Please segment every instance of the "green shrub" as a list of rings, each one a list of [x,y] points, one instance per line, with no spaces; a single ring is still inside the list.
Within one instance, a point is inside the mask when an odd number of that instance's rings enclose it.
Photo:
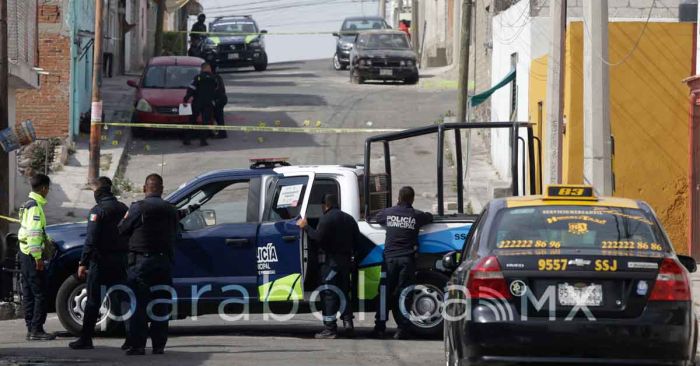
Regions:
[[[163,49],[162,56],[168,56],[187,55],[187,49],[186,34],[177,32],[163,32]]]

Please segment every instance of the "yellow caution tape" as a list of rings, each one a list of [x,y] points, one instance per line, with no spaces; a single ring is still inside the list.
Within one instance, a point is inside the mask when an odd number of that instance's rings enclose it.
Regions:
[[[342,35],[356,35],[357,32],[317,31],[309,31],[305,32],[301,31],[295,32],[279,32],[257,33],[228,32],[199,32],[185,31],[179,30],[177,31],[168,31],[168,33],[184,33],[192,35],[219,36],[234,36],[247,37],[252,36],[283,35],[334,35],[334,33]],[[152,33],[156,31],[153,30],[147,30]]]
[[[20,223],[20,220],[19,220],[15,218],[5,216],[1,215],[0,214],[0,219],[15,223]]]
[[[112,122],[111,122],[100,122],[99,124],[107,126],[164,129],[198,130],[221,131],[257,132],[278,133],[296,133],[319,134],[343,134],[366,133],[379,133],[398,132],[403,130],[401,129],[358,128],[332,128],[310,127],[270,127],[262,123],[257,126],[230,126],[190,124],[173,124],[151,123]],[[304,123],[305,126],[310,126],[310,120],[309,123]],[[320,127],[320,122],[315,125]]]

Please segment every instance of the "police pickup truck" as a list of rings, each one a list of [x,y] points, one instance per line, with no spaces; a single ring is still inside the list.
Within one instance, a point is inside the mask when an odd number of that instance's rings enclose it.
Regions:
[[[445,253],[461,250],[475,216],[464,214],[461,179],[457,180],[459,207],[456,214],[448,215],[444,213],[443,170],[444,134],[454,132],[457,151],[461,148],[460,130],[475,128],[501,129],[511,133],[515,147],[527,139],[532,143],[532,129],[519,123],[485,123],[481,124],[445,124],[373,137],[366,141],[364,165],[290,166],[284,161],[259,160],[247,169],[213,171],[197,176],[165,198],[180,209],[196,203],[202,207],[180,221],[181,234],[174,247],[173,268],[173,286],[177,296],[178,317],[218,313],[223,307],[225,311],[288,311],[294,302],[298,311],[313,311],[319,296],[313,293],[320,285],[316,243],[309,240],[296,224],[298,217],[306,217],[314,227],[322,213],[322,197],[330,193],[338,195],[341,209],[350,214],[358,221],[362,236],[355,259],[356,269],[353,274],[352,306],[358,311],[373,311],[376,306],[383,258],[384,229],[372,220],[372,215],[393,203],[390,143],[403,139],[430,134],[438,134],[438,161],[437,168],[438,206],[434,223],[421,230],[417,259],[417,278],[419,284],[407,309],[414,316],[410,317],[414,333],[425,336],[442,335],[442,311],[443,289],[451,273],[442,266],[441,258]],[[58,316],[65,329],[75,334],[80,332],[86,297],[85,286],[75,276],[85,236],[85,224],[64,224],[49,227],[47,231],[57,243],[57,253],[50,266],[51,287]],[[531,156],[520,156],[516,153],[527,149],[513,148],[513,191],[516,195],[535,188],[534,175],[516,166],[517,162],[534,161]],[[383,147],[385,165],[381,173],[369,174],[371,149],[376,143]],[[107,314],[110,300],[105,300],[98,326],[108,329],[116,325]],[[456,168],[462,171],[461,151]],[[517,135],[526,130],[525,138]]]

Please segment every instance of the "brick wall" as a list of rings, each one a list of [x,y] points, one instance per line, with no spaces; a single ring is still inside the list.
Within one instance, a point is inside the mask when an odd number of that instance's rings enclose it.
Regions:
[[[50,27],[42,27],[42,25],[57,23],[61,21],[62,9],[54,4],[44,4],[39,6],[39,26],[38,49],[39,59],[38,66],[50,74],[40,76],[40,87],[36,90],[18,90],[17,95],[16,117],[17,121],[32,120],[37,132],[38,137],[63,137],[68,135],[70,103],[70,67],[71,61],[70,38],[61,34]]]

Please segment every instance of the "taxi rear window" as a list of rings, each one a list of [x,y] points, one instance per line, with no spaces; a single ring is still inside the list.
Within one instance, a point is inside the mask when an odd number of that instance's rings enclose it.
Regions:
[[[537,248],[558,249],[562,248],[636,250],[653,251],[667,251],[668,247],[656,222],[641,210],[637,209],[596,206],[552,206],[524,207],[505,209],[498,213],[488,246],[493,249],[510,249]]]

